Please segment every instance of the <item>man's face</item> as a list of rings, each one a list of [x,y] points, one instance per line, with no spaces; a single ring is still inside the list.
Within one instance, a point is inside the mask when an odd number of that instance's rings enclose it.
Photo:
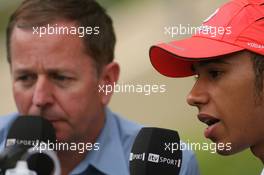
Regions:
[[[248,147],[252,147],[263,141],[264,106],[262,101],[257,96],[254,83],[255,83],[255,77],[249,52],[242,52],[235,54],[226,56],[222,58],[214,60],[195,63],[194,68],[198,76],[197,80],[193,88],[187,98],[187,102],[191,105],[197,107],[199,111],[198,118],[199,120],[208,125],[204,133],[205,137],[211,139],[213,142],[226,144],[231,143],[232,150],[217,150],[221,154],[232,154]]]
[[[91,58],[85,53],[82,39],[77,36],[71,35],[45,35],[41,37],[32,34],[32,31],[15,28],[11,38],[11,70],[13,82],[13,92],[18,111],[23,115],[40,115],[52,122],[55,128],[58,141],[89,141],[89,138],[95,138],[103,126],[104,118],[103,109],[105,105],[103,101],[102,96],[98,91],[98,85],[101,80],[99,75],[97,75],[96,70]],[[59,25],[63,26],[75,26],[71,23],[64,22]]]

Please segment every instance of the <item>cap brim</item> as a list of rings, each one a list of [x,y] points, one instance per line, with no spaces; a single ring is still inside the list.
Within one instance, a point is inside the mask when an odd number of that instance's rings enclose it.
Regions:
[[[150,59],[153,66],[158,72],[166,76],[171,77],[184,77],[194,75],[194,73],[191,68],[193,62],[198,61],[211,59],[219,56],[228,54],[243,50],[244,48],[220,41],[202,37],[196,37],[193,37],[178,41],[174,41],[170,43],[165,43],[159,44],[150,48]]]

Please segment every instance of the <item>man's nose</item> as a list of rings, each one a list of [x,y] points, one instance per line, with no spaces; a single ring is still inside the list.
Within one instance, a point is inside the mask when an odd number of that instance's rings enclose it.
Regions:
[[[192,89],[189,93],[187,97],[187,102],[189,105],[198,107],[199,110],[201,107],[209,102],[209,93],[207,88],[206,85],[198,82],[199,80],[195,83],[195,84]]]
[[[37,107],[44,107],[48,106],[52,104],[54,99],[53,99],[52,82],[50,82],[48,78],[44,76],[39,76],[35,85],[35,87],[33,95],[33,104]]]

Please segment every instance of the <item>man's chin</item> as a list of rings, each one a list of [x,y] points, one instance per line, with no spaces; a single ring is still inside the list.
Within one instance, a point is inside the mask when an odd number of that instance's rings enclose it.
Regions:
[[[217,153],[221,155],[226,156],[231,155],[236,153],[231,150],[217,150]]]
[[[224,148],[226,149],[219,149],[218,147],[217,152],[217,153],[224,156],[232,155],[240,152],[243,151],[243,148],[239,148],[235,146],[230,143],[224,143],[226,146],[227,144],[230,146],[226,147]]]
[[[56,124],[58,125],[53,125],[54,129],[55,129],[56,139],[57,142],[61,142],[66,143],[70,141],[71,140],[68,133],[69,133],[68,127],[67,129],[65,126],[61,125]]]

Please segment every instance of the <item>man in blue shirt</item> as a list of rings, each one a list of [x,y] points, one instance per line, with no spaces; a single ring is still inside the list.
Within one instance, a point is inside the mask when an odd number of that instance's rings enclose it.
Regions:
[[[102,175],[106,174],[113,175],[129,175],[129,170],[128,166],[129,164],[128,159],[132,145],[136,135],[142,126],[139,125],[126,120],[115,114],[106,108],[106,118],[105,125],[100,134],[96,142],[100,144],[100,149],[96,151],[90,151],[89,154],[86,154],[83,160],[72,170],[70,174],[75,175],[91,174],[96,175]],[[183,163],[180,171],[180,175],[198,175],[199,171],[195,156],[191,151],[187,151],[183,150]],[[13,114],[5,117],[0,117],[0,150],[4,150],[4,142],[9,128],[12,122],[17,116],[17,114]]]
[[[27,0],[22,3],[11,17],[7,28],[7,49],[8,61],[10,65],[14,98],[20,115],[39,115],[50,121],[55,129],[58,142],[67,143],[90,143],[96,145],[96,149],[87,150],[83,153],[70,150],[56,150],[61,163],[62,175],[72,174],[129,175],[129,154],[135,137],[142,126],[132,123],[121,118],[106,108],[111,98],[112,92],[105,92],[107,87],[112,87],[117,82],[119,75],[119,65],[113,61],[114,55],[115,36],[111,19],[100,5],[92,0],[52,0]],[[183,165],[181,169],[182,174],[199,174],[195,157],[192,152],[184,151],[183,156]],[[18,114],[0,118],[0,145],[2,151],[9,126]]]

